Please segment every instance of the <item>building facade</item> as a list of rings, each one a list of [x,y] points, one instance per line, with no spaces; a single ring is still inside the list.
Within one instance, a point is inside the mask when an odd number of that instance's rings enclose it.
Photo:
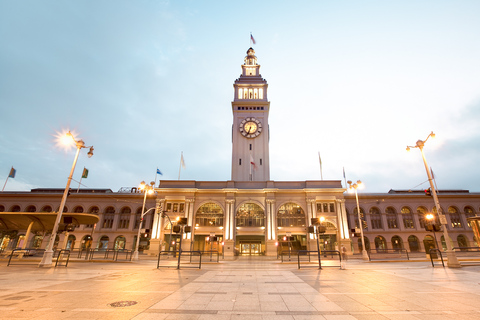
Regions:
[[[226,256],[243,255],[275,255],[282,250],[317,250],[317,235],[311,232],[312,219],[323,217],[325,232],[320,235],[319,243],[322,250],[334,250],[343,245],[353,252],[360,252],[361,239],[352,236],[352,229],[363,227],[366,247],[371,250],[405,249],[412,252],[425,252],[432,246],[433,238],[431,232],[425,231],[425,214],[434,211],[433,199],[424,195],[423,191],[391,191],[387,193],[359,193],[361,220],[359,224],[355,197],[346,193],[346,189],[340,180],[300,181],[270,181],[269,134],[269,116],[268,85],[261,75],[254,49],[249,48],[245,57],[241,75],[234,83],[234,97],[232,103],[232,175],[229,181],[215,181],[163,180],[155,188],[156,194],[147,196],[145,210],[152,209],[144,217],[141,230],[140,249],[149,254],[156,254],[161,250],[172,250],[181,244],[183,250],[217,250]],[[86,248],[111,249],[134,249],[140,225],[144,195],[134,187],[117,192],[107,189],[90,189],[70,194],[65,212],[98,214],[99,222],[95,225],[79,225],[73,232],[59,234],[57,247],[72,249]],[[0,244],[2,249],[21,247],[22,239],[30,239],[27,247],[46,248],[50,229],[37,230],[33,237],[26,236],[27,230],[20,230],[2,220],[2,212],[29,212],[34,220],[36,215],[57,210],[63,193],[62,189],[35,189],[30,192],[4,192],[0,194]],[[439,199],[448,221],[447,227],[454,247],[470,247],[477,244],[467,218],[475,216],[480,211],[480,194],[459,190],[439,192]],[[185,218],[192,231],[182,235],[173,232],[179,218]]]

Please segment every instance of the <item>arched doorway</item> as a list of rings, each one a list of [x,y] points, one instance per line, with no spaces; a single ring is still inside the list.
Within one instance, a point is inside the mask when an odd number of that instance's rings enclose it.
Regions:
[[[98,248],[100,250],[104,250],[108,249],[108,247],[109,237],[104,235],[104,236],[101,237],[99,241],[97,249]]]
[[[419,239],[414,235],[410,235],[408,238],[408,240],[410,252],[417,252],[420,250]]]
[[[377,236],[375,239],[375,246],[377,253],[384,252],[388,251],[387,250],[387,246],[385,238],[382,236]]]
[[[368,251],[372,250],[371,249],[370,243],[368,237],[364,236],[364,240],[366,249]],[[361,252],[363,251],[363,247],[361,238],[358,238],[358,244],[359,252]]]
[[[126,240],[124,236],[119,236],[115,239],[114,248],[116,250],[121,250],[125,249]]]
[[[91,248],[92,244],[92,237],[89,235],[87,235],[83,237],[81,247],[83,249],[87,249]]]
[[[278,242],[277,251],[278,253],[295,251],[307,249],[307,236],[305,232],[306,222],[306,216],[303,209],[299,204],[292,202],[288,202],[281,205],[277,210],[276,217],[277,226],[279,229],[277,237],[277,244]],[[324,239],[320,239],[321,250],[327,250],[323,248],[324,242],[328,240],[326,235]]]
[[[256,203],[250,202],[241,204],[236,213],[235,223],[236,225],[236,243],[235,245],[236,253],[242,255],[257,255],[264,254],[265,248],[265,218],[264,209]]]
[[[469,250],[465,248],[469,247],[469,244],[468,239],[462,234],[460,235],[458,235],[457,239],[458,247],[460,247],[460,250],[462,251],[466,251]]]
[[[224,225],[224,212],[222,208],[219,204],[212,202],[208,202],[201,205],[197,210],[195,216],[194,250],[218,252],[220,254],[223,250],[222,241],[223,243],[223,234],[221,229]]]
[[[424,243],[425,251],[428,255],[430,253],[430,249],[435,249],[436,247],[435,241],[433,237],[429,235],[426,235],[423,241]]]
[[[70,250],[74,249],[76,237],[73,235],[69,235],[68,238],[66,246],[66,250]]]
[[[397,251],[403,249],[403,240],[398,235],[396,235],[391,238],[392,243],[392,248]]]

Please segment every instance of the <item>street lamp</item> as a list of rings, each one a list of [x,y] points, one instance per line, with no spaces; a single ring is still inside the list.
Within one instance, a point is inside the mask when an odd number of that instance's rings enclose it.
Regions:
[[[93,146],[86,147],[83,140],[76,140],[73,136],[70,131],[66,135],[67,140],[63,140],[65,141],[74,142],[76,146],[77,150],[67,182],[55,222],[50,238],[49,242],[42,258],[41,262],[39,263],[39,267],[50,267],[52,264],[53,252],[53,248],[59,226],[65,205],[66,201],[69,191],[72,178],[76,165],[80,150],[83,148],[89,148],[89,152],[87,154],[89,158],[93,155]]]
[[[145,185],[147,184],[143,181],[142,181],[139,187],[140,190],[144,190],[144,197],[141,216],[138,231],[136,243],[135,250],[132,257],[132,260],[138,260],[138,256],[139,252],[138,252],[140,240],[140,235],[142,227],[143,221],[143,217],[151,210],[155,208],[151,208],[146,211],[145,212],[145,207],[147,194],[153,194],[154,192],[154,188],[155,182],[150,182],[150,185]]]
[[[361,234],[362,248],[362,256],[363,260],[369,260],[368,254],[365,245],[365,243],[363,231],[363,226],[361,217],[360,213],[360,209],[357,190],[359,187],[363,187],[363,185],[361,181],[359,179],[356,183],[352,183],[350,180],[346,182],[349,184],[349,190],[354,190],[356,198],[357,210],[359,225]]]
[[[172,243],[172,235],[173,227],[172,222],[168,214],[164,211],[161,216],[163,218],[167,218],[169,220],[170,226],[170,235],[168,247],[168,252],[170,252]]]
[[[420,140],[417,141],[415,146],[407,146],[406,150],[410,152],[410,148],[416,148],[420,149],[424,164],[427,174],[431,190],[434,200],[437,211],[439,222],[444,226],[443,231],[446,244],[447,248],[447,267],[462,267],[458,260],[451,244],[447,228],[447,221],[445,216],[442,211],[437,195],[429,168],[424,154],[423,148],[426,142],[430,137],[435,138],[435,133],[434,135],[433,130],[427,137],[424,141]]]
[[[428,221],[428,225],[424,228],[428,231],[432,231],[434,235],[435,243],[435,247],[438,249],[440,249],[437,242],[436,235],[435,231],[440,231],[440,226],[439,226],[435,223],[434,216],[434,215],[430,213],[425,216],[425,217]]]

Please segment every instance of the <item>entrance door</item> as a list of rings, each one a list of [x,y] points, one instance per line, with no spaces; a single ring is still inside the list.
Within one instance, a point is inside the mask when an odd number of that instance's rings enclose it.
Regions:
[[[240,245],[240,254],[245,255],[257,255],[261,254],[261,242],[241,242]]]

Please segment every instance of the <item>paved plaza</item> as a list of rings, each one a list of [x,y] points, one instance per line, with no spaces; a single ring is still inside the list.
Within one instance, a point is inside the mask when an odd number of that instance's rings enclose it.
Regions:
[[[0,261],[0,319],[160,319],[245,320],[368,319],[473,319],[480,319],[480,266],[471,266],[455,269],[438,267],[432,268],[430,262],[398,262],[378,263],[349,260],[346,271],[331,267],[320,270],[313,268],[298,269],[296,263],[284,263],[264,257],[241,257],[234,261],[203,264],[201,269],[156,268],[156,261],[142,256],[138,262],[70,262],[69,267],[39,268],[33,264],[14,264],[7,267],[6,260]]]

